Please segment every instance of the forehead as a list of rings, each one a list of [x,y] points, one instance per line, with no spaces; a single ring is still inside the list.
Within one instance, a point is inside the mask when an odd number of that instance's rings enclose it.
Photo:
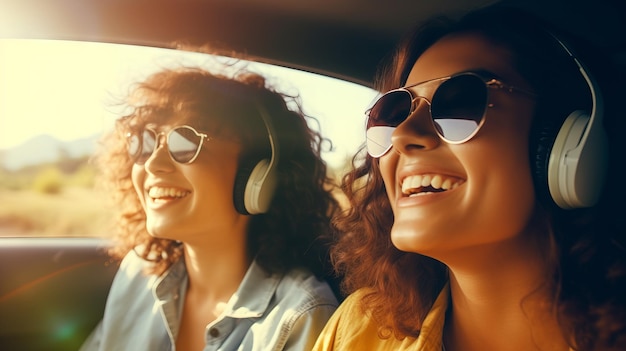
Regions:
[[[231,132],[236,130],[235,119],[233,115],[226,113],[220,109],[216,109],[205,106],[162,106],[158,107],[154,106],[142,106],[135,110],[130,123],[132,128],[141,128],[148,125],[157,129],[166,129],[182,125],[189,125],[200,130],[207,132]]]
[[[467,71],[488,71],[505,80],[509,83],[527,87],[528,85],[514,68],[512,54],[507,48],[493,43],[480,34],[476,33],[462,33],[445,36],[430,47],[417,59],[408,77],[405,86],[428,80],[448,76]]]
[[[196,123],[207,127],[216,123],[227,124],[233,119],[249,114],[251,104],[246,97],[239,94],[230,93],[225,87],[217,86],[205,86],[206,81],[199,79],[194,80],[186,76],[175,76],[161,85],[161,81],[155,78],[156,82],[146,83],[135,90],[130,96],[127,102],[133,113],[134,117],[138,123],[171,124]]]

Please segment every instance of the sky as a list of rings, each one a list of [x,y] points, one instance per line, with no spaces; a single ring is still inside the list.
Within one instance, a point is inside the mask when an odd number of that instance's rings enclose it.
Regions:
[[[47,134],[64,141],[70,141],[101,133],[111,127],[113,120],[121,113],[112,104],[117,96],[124,95],[130,84],[139,80],[157,69],[177,64],[196,65],[209,65],[205,55],[172,50],[97,43],[79,43],[67,41],[18,40],[0,39],[0,150],[17,146],[38,135]],[[356,152],[364,137],[364,112],[376,96],[375,92],[368,88],[348,82],[309,73],[256,63],[250,67],[277,84],[280,90],[290,94],[299,93],[306,113],[314,116],[320,121],[322,134],[332,140],[335,151],[326,153],[325,157],[331,165],[337,165]]]

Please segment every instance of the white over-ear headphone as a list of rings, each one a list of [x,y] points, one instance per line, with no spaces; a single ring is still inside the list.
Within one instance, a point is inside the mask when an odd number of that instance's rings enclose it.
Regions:
[[[237,211],[243,214],[250,215],[264,213],[268,211],[276,189],[277,183],[277,166],[279,158],[279,147],[278,142],[274,139],[276,134],[271,119],[267,111],[261,104],[257,103],[257,109],[263,121],[267,131],[271,152],[271,158],[252,162],[254,163],[240,165],[235,181],[234,192],[234,201]]]
[[[592,77],[583,65],[563,42],[553,35],[556,40],[576,63],[591,92],[592,106],[591,113],[581,110],[577,110],[569,114],[559,130],[550,153],[547,172],[548,176],[548,186],[552,198],[558,206],[564,209],[591,207],[596,204],[600,196],[606,176],[608,161],[608,143],[606,133],[603,124],[603,104],[602,95]]]

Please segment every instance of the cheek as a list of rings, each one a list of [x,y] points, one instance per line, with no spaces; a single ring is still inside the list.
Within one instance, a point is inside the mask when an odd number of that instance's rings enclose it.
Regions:
[[[524,137],[510,135],[507,143],[499,144],[508,146],[504,148],[498,148],[486,145],[480,153],[474,153],[464,159],[472,166],[468,166],[470,198],[474,199],[472,203],[475,210],[475,217],[482,227],[492,228],[494,232],[499,232],[507,236],[514,235],[522,231],[529,221],[535,206],[535,194],[528,153],[527,142]]]
[[[493,189],[492,193],[500,193],[504,203],[523,203],[534,202],[534,188],[530,164],[529,145],[530,122],[534,107],[533,105],[522,105],[515,108],[507,106],[508,99],[499,103],[508,108],[503,111],[494,110],[494,114],[484,126],[484,133],[482,137],[478,138],[472,143],[466,145],[475,150],[465,149],[466,155],[460,159],[467,159],[467,165],[473,175],[479,177],[480,184],[488,189]],[[506,98],[514,98],[507,95]],[[514,111],[506,114],[510,110]]]
[[[216,203],[223,208],[229,208],[233,207],[232,202],[233,192],[236,174],[237,173],[236,162],[231,162],[213,163],[215,162],[200,163],[195,167],[189,169],[185,176],[188,182],[194,189],[197,196],[197,201],[204,204],[202,206],[211,206]]]
[[[492,154],[484,154],[481,158],[476,160],[476,166],[469,168],[469,172],[474,174],[474,179],[476,186],[476,191],[481,193],[486,196],[493,196],[498,198],[505,203],[513,203],[525,198],[534,198],[534,189],[528,157],[528,153],[524,150],[524,152],[518,153],[507,152]]]

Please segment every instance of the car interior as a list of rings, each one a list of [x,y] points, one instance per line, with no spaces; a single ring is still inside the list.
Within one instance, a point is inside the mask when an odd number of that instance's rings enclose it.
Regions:
[[[23,41],[122,44],[130,47],[202,51],[193,49],[208,46],[227,57],[243,55],[256,62],[330,78],[368,90],[361,99],[363,106],[349,128],[358,129],[366,106],[377,93],[371,89],[376,70],[406,33],[415,25],[431,17],[442,15],[457,16],[473,9],[492,4],[499,0],[379,1],[341,0],[337,1],[227,0],[134,0],[1,0],[0,6],[0,140],[15,134],[11,122],[23,118],[4,107],[18,100],[1,95],[19,88],[2,80],[12,72],[17,72],[9,51]],[[53,236],[21,233],[28,224],[21,224],[15,210],[22,201],[7,193],[26,173],[18,173],[8,166],[9,156],[0,143],[0,296],[0,350],[76,350],[102,317],[109,287],[118,265],[109,259],[106,249],[111,243],[102,227],[98,234],[60,228]],[[552,21],[592,40],[613,53],[615,60],[626,65],[626,10],[620,1],[589,1],[531,0],[518,3]],[[40,71],[57,53],[41,48],[25,52],[16,60],[28,62],[25,69],[33,74],[22,90],[27,96],[18,102],[20,107],[43,104],[37,97],[37,78],[45,75]],[[95,62],[92,56],[75,54],[71,65],[76,68],[84,62],[88,70],[108,72],[105,67],[115,59],[106,56]],[[57,114],[38,115],[42,129]],[[69,151],[65,156],[66,166],[77,168]],[[49,217],[49,210],[36,207],[36,216]],[[350,152],[356,150],[362,141],[358,140]],[[345,94],[343,100],[353,99],[352,94]],[[39,149],[25,152],[43,153],[41,145]],[[63,104],[58,110],[70,109]],[[58,89],[64,89],[57,79]],[[50,96],[55,91],[45,90]]]

